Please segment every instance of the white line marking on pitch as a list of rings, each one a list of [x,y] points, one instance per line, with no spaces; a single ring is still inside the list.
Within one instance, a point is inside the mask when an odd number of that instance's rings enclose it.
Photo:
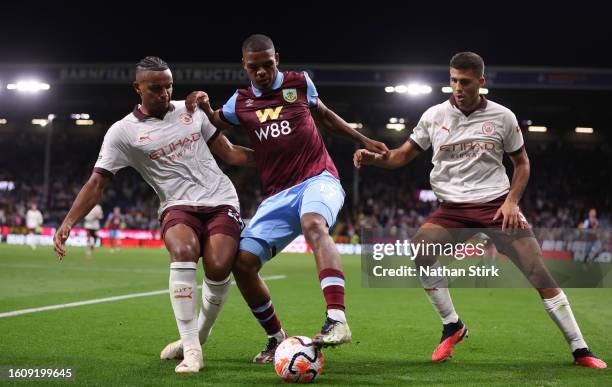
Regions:
[[[47,270],[70,271],[80,271],[103,272],[137,273],[142,274],[149,274],[168,273],[168,269],[136,269],[138,268],[130,269],[104,268],[97,266],[80,266],[58,265],[23,264],[12,264],[10,263],[6,264],[0,263],[0,267],[23,269],[36,269]]]
[[[137,293],[111,297],[81,301],[63,304],[53,305],[35,308],[17,310],[8,312],[0,313],[0,318],[11,317],[21,315],[34,313],[52,310],[68,308],[94,304],[123,300],[128,299],[146,297],[168,293],[168,289],[161,290],[141,293]],[[263,279],[268,281],[273,280],[277,280],[286,278],[286,275],[276,275],[272,276],[262,277]],[[201,290],[201,285],[197,287]],[[234,280],[231,284],[235,285]]]

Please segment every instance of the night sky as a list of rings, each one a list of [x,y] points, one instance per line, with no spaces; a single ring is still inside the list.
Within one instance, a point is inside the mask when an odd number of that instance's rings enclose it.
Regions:
[[[3,4],[2,21],[0,25],[0,62],[135,62],[147,55],[158,55],[170,62],[239,62],[241,41],[252,33],[265,33],[273,38],[283,61],[293,63],[395,64],[422,64],[445,65],[454,52],[469,50],[481,54],[489,66],[611,67],[612,34],[609,20],[612,6],[603,4],[588,5],[584,2],[557,1],[544,5],[534,1],[524,6],[516,2],[429,2],[431,6],[415,5],[410,2],[377,1],[373,2],[219,2],[201,1],[197,2],[169,2],[163,6],[149,5],[112,7],[82,1],[81,8],[56,2],[42,6],[12,2]]]

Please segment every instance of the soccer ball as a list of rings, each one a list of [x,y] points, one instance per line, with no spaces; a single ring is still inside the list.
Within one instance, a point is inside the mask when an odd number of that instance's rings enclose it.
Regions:
[[[275,369],[278,376],[286,382],[293,383],[306,383],[313,382],[318,375],[322,373],[325,360],[323,354],[310,338],[303,336],[295,336],[285,339],[277,348],[275,354]]]

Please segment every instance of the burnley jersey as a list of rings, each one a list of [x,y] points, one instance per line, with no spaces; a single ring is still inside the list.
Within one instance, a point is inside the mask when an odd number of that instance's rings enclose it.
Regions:
[[[270,91],[264,93],[252,85],[244,89],[240,89],[226,102],[221,112],[221,118],[232,125],[241,125],[246,131],[255,154],[256,161],[266,198],[300,183],[327,170],[338,179],[338,172],[325,147],[323,140],[316,127],[310,111],[310,107],[316,107],[318,99],[316,89],[306,72],[277,72],[275,81]]]

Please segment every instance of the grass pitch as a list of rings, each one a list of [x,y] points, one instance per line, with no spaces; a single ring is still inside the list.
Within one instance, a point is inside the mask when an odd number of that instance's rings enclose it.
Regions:
[[[470,337],[458,346],[452,361],[434,365],[430,360],[431,353],[440,338],[441,324],[421,289],[361,289],[359,256],[344,256],[347,284],[347,312],[355,342],[339,348],[324,350],[327,365],[317,384],[368,385],[500,385],[556,386],[561,385],[612,385],[612,370],[593,370],[575,366],[564,339],[544,310],[536,292],[530,289],[453,289],[452,294],[459,314],[470,330]],[[0,367],[71,367],[76,375],[72,385],[110,386],[131,385],[282,385],[271,365],[251,365],[250,360],[265,344],[266,338],[235,287],[204,349],[205,369],[197,375],[174,375],[175,362],[159,360],[159,351],[178,335],[167,294],[157,295],[0,318]],[[115,255],[104,249],[96,250],[92,260],[84,259],[84,249],[70,248],[63,263],[59,263],[49,247],[40,247],[34,252],[27,247],[0,245],[0,314],[16,310],[167,289],[169,260],[165,250],[126,249]],[[264,268],[262,276],[286,276],[268,282],[278,315],[290,335],[315,335],[323,322],[325,308],[311,255],[281,254]],[[566,289],[578,322],[592,350],[606,361],[612,364],[612,289]],[[15,386],[29,383],[58,385],[55,381],[15,381]],[[2,379],[0,384],[13,384]]]

